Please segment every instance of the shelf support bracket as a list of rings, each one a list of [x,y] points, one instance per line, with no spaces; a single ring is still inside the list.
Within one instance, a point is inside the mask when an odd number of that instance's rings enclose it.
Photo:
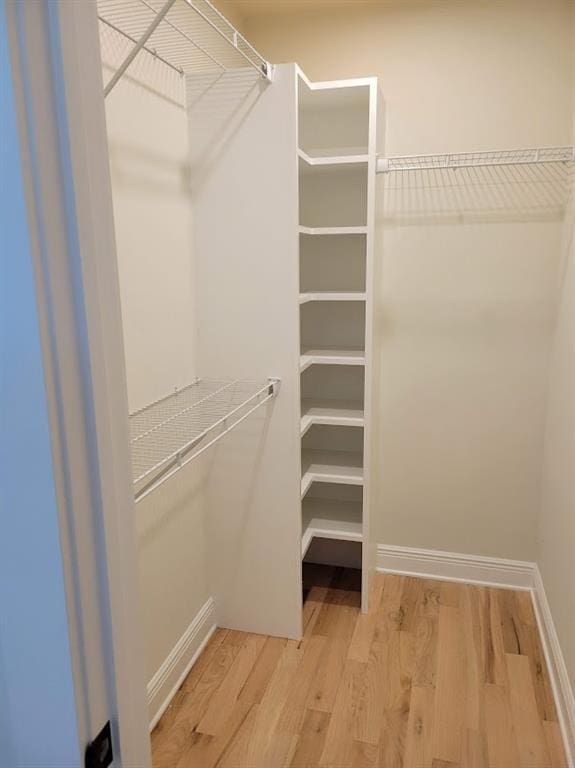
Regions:
[[[265,60],[261,65],[254,61],[246,52],[243,48],[248,48],[255,52],[253,48],[242,35],[238,33],[221,13],[208,1],[208,4],[213,12],[225,21],[232,30],[232,34],[231,38],[227,35],[199,8],[194,4],[193,0],[185,0],[188,6],[194,10],[214,31],[235,48],[236,51],[247,61],[260,72],[261,76],[270,82],[272,81],[272,66]],[[239,45],[240,37],[244,46]]]
[[[269,394],[275,397],[279,394],[280,389],[281,385],[281,379],[276,377],[268,377],[269,387]]]
[[[140,51],[144,48],[147,42],[153,33],[164,18],[176,0],[167,0],[163,7],[157,13],[155,17],[142,36],[128,55],[124,61],[116,71],[111,79],[107,84],[104,90],[104,96],[107,97]]]

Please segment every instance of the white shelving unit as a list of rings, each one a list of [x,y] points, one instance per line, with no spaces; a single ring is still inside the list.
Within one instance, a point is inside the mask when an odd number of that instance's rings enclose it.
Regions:
[[[300,372],[304,372],[310,365],[346,365],[365,366],[365,355],[364,350],[352,349],[327,348],[323,349],[306,348],[302,353],[300,359]]]
[[[362,609],[367,610],[369,579],[375,561],[369,535],[370,491],[369,482],[373,435],[370,420],[373,365],[372,352],[374,213],[376,154],[377,82],[373,79],[312,83],[299,71],[298,84],[298,141],[300,272],[300,402],[302,526],[302,558],[315,538],[354,542],[362,545]]]

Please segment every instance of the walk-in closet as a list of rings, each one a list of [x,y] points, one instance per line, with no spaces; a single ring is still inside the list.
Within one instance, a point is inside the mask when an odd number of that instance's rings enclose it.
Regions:
[[[14,182],[6,226],[28,226],[15,253],[31,253],[32,270],[11,277],[4,327],[38,334],[10,347],[5,373],[11,400],[0,440],[11,509],[35,491],[55,513],[26,529],[42,531],[27,556],[6,550],[7,580],[62,595],[56,610],[43,598],[42,618],[46,648],[68,697],[83,759],[48,760],[41,768],[206,768],[567,768],[575,766],[575,483],[575,266],[574,227],[575,3],[571,0],[154,0],[6,0],[0,8],[0,62],[11,61],[10,87],[0,91],[14,105],[1,165],[9,176],[21,151],[21,186]],[[0,668],[42,671],[44,665],[9,661],[24,614],[1,594]],[[18,380],[33,360],[44,381],[29,403],[38,437],[12,423],[27,390]],[[33,477],[21,483],[22,455],[30,446]],[[59,616],[68,627],[57,644],[48,627]],[[0,673],[0,704],[18,701],[4,684]],[[59,574],[40,554],[50,543]],[[3,763],[0,731],[0,765],[24,768],[24,757]],[[21,318],[28,303],[38,315],[31,325]],[[45,733],[58,731],[48,712]]]

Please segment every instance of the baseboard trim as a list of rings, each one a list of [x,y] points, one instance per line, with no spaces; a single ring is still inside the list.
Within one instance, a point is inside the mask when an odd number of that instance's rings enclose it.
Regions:
[[[532,589],[534,584],[535,564],[530,562],[509,560],[499,558],[453,553],[441,551],[409,548],[390,545],[377,545],[377,571],[448,581],[463,582],[495,587],[527,590]]]
[[[150,721],[150,732],[154,728],[211,637],[216,628],[215,619],[215,605],[211,596],[202,607],[176,644],[166,659],[149,682],[147,687],[148,705]]]
[[[537,565],[535,565],[534,578],[534,586],[532,590],[533,604],[554,695],[569,768],[575,768],[575,696],[572,688],[544,587],[542,577]]]
[[[377,545],[377,571],[416,577],[475,584],[492,587],[527,590],[531,595],[555,700],[569,768],[575,768],[575,696],[572,688],[540,572],[536,563],[445,552],[386,545]]]

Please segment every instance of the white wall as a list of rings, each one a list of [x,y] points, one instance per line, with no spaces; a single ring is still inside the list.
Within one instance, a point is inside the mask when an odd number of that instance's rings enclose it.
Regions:
[[[192,209],[189,179],[188,123],[184,105],[184,82],[159,63],[147,61],[144,53],[106,99],[106,111],[122,307],[129,404],[131,412],[188,383],[197,375],[195,360],[195,323],[192,266]],[[196,461],[134,508],[139,548],[139,575],[146,650],[146,675],[149,682],[211,594],[208,590],[204,524],[205,494],[205,463]],[[102,34],[104,63],[116,61],[122,44],[105,29]],[[111,69],[104,67],[105,80],[109,78]]]
[[[129,410],[136,410],[190,382],[195,374],[194,357],[194,309],[191,258],[192,221],[186,113],[183,107],[165,98],[160,85],[156,92],[126,77],[118,83],[106,100],[106,108],[119,268],[122,294],[122,309],[128,379]]]
[[[378,182],[387,204],[379,206],[380,255],[385,261],[380,289],[383,378],[381,420],[382,457],[379,472],[381,509],[373,524],[376,540],[385,543],[531,560],[535,558],[547,372],[557,291],[565,181],[563,170],[555,168],[535,172],[511,170],[399,176]],[[297,61],[312,80],[378,74],[387,112],[386,151],[389,155],[562,144],[571,142],[569,2],[451,2],[438,3],[391,2],[373,7],[337,8],[295,13],[259,13],[244,19],[245,34],[271,62]]]
[[[575,217],[572,209],[565,225],[569,241],[562,279],[562,289],[553,349],[547,415],[539,548],[537,557],[572,685],[575,690],[575,595],[573,558],[575,549],[575,311]]]

